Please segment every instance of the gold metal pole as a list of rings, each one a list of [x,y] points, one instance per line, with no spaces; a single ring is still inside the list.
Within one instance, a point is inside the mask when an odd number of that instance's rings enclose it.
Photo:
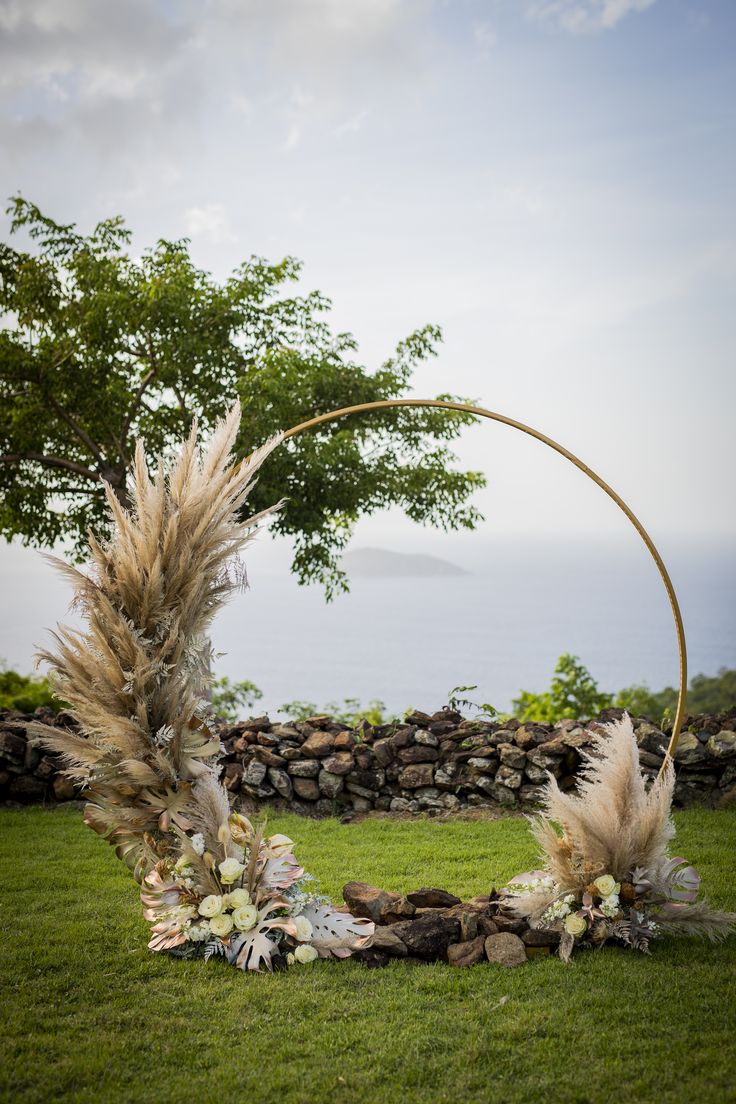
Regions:
[[[521,431],[548,446],[571,462],[603,490],[616,504],[626,516],[642,538],[656,565],[665,587],[672,611],[675,627],[679,657],[679,689],[676,713],[671,736],[660,773],[674,753],[678,741],[685,709],[687,682],[687,661],[684,628],[681,613],[672,582],[663,561],[648,532],[621,497],[596,473],[571,452],[549,437],[527,425],[499,413],[469,404],[443,400],[421,399],[395,399],[370,402],[334,410],[314,417],[291,428],[284,435],[285,440],[317,426],[351,414],[401,407],[431,407],[461,411],[498,422]]]

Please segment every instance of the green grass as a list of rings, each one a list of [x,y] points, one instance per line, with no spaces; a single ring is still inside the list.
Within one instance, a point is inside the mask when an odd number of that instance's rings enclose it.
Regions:
[[[734,938],[721,947],[690,940],[658,942],[650,958],[612,947],[578,956],[568,968],[555,959],[539,959],[516,971],[488,965],[464,970],[397,962],[385,970],[369,970],[353,962],[321,962],[282,974],[246,976],[220,962],[177,961],[146,951],[147,927],[140,914],[135,885],[112,851],[83,826],[77,810],[1,810],[0,815],[0,1096],[10,1101],[203,1102],[250,1104],[461,1102],[578,1102],[723,1102],[735,1100],[736,979]],[[400,891],[432,883],[469,897],[529,866],[535,853],[524,821],[370,821],[350,826],[278,815],[270,825],[298,840],[297,854],[336,900],[343,882],[354,877]],[[713,903],[735,908],[736,814],[693,810],[679,815],[676,851],[698,865]]]

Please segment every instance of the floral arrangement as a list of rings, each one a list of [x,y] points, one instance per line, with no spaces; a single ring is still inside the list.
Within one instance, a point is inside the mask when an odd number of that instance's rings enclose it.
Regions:
[[[152,923],[151,950],[183,955],[222,956],[243,970],[269,969],[324,957],[345,957],[371,943],[373,923],[339,913],[310,887],[311,880],[294,858],[291,839],[265,833],[230,808],[227,793],[217,778],[221,744],[206,722],[211,671],[210,622],[243,578],[236,556],[251,540],[264,514],[241,520],[257,468],[279,442],[278,436],[237,465],[230,458],[241,415],[236,404],[200,451],[196,427],[168,466],[161,458],[152,477],[139,441],[129,489],[130,509],[124,509],[109,486],[105,488],[114,529],[108,542],[90,538],[91,562],[88,573],[58,563],[75,586],[77,604],[87,625],[82,633],[59,627],[55,652],[43,651],[58,695],[70,705],[78,726],[77,734],[39,724],[32,726],[41,743],[63,756],[67,775],[83,786],[87,799],[84,821],[110,843],[138,880],[146,919]]]
[[[216,839],[208,841],[205,832],[178,833],[178,857],[162,859],[143,879],[141,894],[145,917],[152,925],[151,951],[166,951],[180,957],[223,956],[231,964],[243,970],[283,968],[332,956],[341,958],[371,943],[375,926],[371,921],[335,911],[328,899],[314,892],[311,878],[297,862],[292,851],[293,841],[280,833],[269,837],[238,812],[229,812],[218,828]],[[223,798],[209,781],[213,803]]]
[[[600,946],[610,940],[649,954],[649,940],[661,935],[703,935],[715,940],[723,938],[736,926],[736,914],[715,910],[699,896],[701,877],[685,858],[668,856],[667,846],[675,831],[670,815],[675,772],[670,761],[648,790],[641,771],[637,744],[630,718],[626,716],[596,733],[575,795],[562,792],[551,774],[545,790],[544,813],[532,826],[544,854],[545,868],[515,876],[504,892],[504,910],[527,920],[533,928],[560,933],[559,956],[568,961],[575,947]]]

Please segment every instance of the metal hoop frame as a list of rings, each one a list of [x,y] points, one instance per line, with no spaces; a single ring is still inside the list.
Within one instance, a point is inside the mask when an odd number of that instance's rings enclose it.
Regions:
[[[571,462],[605,492],[626,516],[641,537],[657,567],[668,596],[674,621],[679,658],[679,689],[676,713],[671,736],[660,772],[664,770],[669,760],[673,757],[678,741],[685,710],[687,679],[687,656],[684,629],[680,608],[670,576],[658,551],[647,531],[624,500],[596,473],[568,449],[536,429],[509,417],[474,405],[438,399],[408,399],[374,401],[338,409],[316,416],[293,427],[284,433],[284,439],[288,439],[322,424],[353,414],[400,407],[431,407],[460,411],[501,423],[525,433],[551,448]]]

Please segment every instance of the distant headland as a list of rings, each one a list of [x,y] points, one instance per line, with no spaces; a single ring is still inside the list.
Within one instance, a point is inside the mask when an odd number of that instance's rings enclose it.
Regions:
[[[429,577],[454,576],[469,574],[466,570],[451,562],[431,555],[421,554],[406,554],[375,548],[361,548],[346,553],[341,560],[341,565],[351,578]]]

